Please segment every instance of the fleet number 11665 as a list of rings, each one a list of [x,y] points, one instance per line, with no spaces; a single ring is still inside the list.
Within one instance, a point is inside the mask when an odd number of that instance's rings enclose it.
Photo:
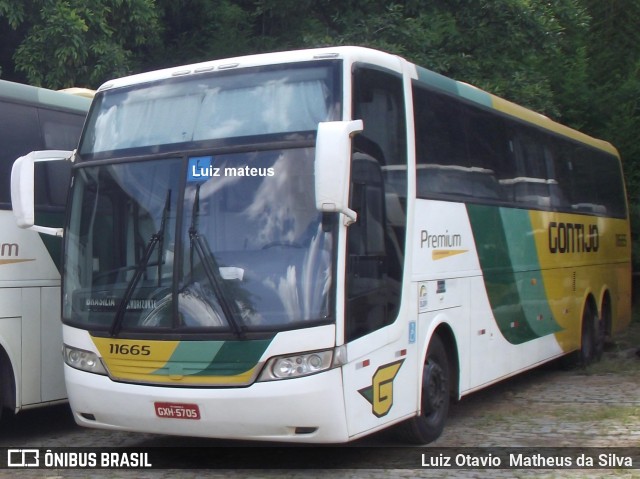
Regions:
[[[110,354],[115,355],[122,355],[145,356],[149,356],[151,353],[151,349],[149,345],[127,344],[110,343],[109,348]]]

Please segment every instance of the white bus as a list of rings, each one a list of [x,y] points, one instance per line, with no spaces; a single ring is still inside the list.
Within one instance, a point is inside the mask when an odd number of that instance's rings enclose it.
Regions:
[[[163,70],[111,81],[99,88],[76,152],[30,154],[16,161],[12,179],[19,225],[33,225],[29,170],[36,161],[65,156],[74,163],[66,229],[62,311],[66,384],[75,420],[82,426],[192,436],[298,442],[346,442],[396,424],[410,441],[422,443],[436,439],[443,429],[450,402],[512,375],[573,352],[585,363],[599,356],[605,336],[622,328],[630,321],[630,232],[619,156],[612,147],[468,85],[451,80],[388,54],[364,48],[342,47],[241,57]]]
[[[60,320],[60,299],[61,243],[53,237],[36,235],[18,228],[11,213],[10,182],[11,169],[15,158],[34,150],[73,148],[79,140],[82,126],[90,105],[89,99],[6,81],[0,81],[0,225],[0,396],[0,408],[14,411],[53,403],[66,399],[61,355],[62,339]],[[41,224],[61,227],[64,222],[65,207],[70,177],[70,165],[62,163],[58,165],[38,165],[35,203],[37,219]]]

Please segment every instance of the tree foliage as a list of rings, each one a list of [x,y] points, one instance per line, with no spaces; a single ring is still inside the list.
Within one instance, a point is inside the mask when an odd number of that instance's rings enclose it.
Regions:
[[[27,3],[20,0],[0,0],[0,14],[12,30],[20,30],[22,36],[18,43],[14,45],[15,51],[12,57],[15,72],[22,74],[31,84],[53,88],[72,86],[94,86],[108,78],[129,73],[145,48],[155,40],[158,31],[157,10],[153,0],[94,0],[90,2],[83,0],[33,0]]]
[[[239,2],[227,0],[156,0],[156,6],[162,23],[161,41],[150,55],[148,65],[152,67],[191,63],[216,58],[222,58],[251,52],[250,40],[252,36],[252,18],[249,10]]]
[[[477,86],[548,115],[553,118],[614,143],[622,152],[632,202],[640,203],[640,147],[637,138],[640,123],[640,2],[634,0],[442,0],[33,0],[0,0],[0,73],[3,77],[52,88],[74,85],[95,87],[109,78],[162,67],[257,52],[330,45],[364,45],[396,53],[430,69]]]

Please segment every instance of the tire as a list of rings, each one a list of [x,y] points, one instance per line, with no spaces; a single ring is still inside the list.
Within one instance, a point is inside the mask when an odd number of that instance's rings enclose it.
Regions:
[[[585,307],[582,318],[581,335],[581,346],[578,352],[578,365],[581,367],[586,367],[593,362],[599,360],[602,354],[604,338],[603,330],[601,322],[598,317],[597,312],[589,302]]]
[[[438,335],[434,335],[429,345],[422,376],[421,397],[421,414],[406,421],[399,426],[402,439],[406,442],[414,444],[425,444],[433,441],[441,435],[447,418],[450,401],[451,366],[445,347]]]
[[[606,297],[602,305],[601,313],[598,331],[599,329],[600,336],[597,344],[598,348],[596,352],[596,359],[600,360],[605,350],[608,346],[613,344],[611,337],[612,311],[612,304],[609,298]]]

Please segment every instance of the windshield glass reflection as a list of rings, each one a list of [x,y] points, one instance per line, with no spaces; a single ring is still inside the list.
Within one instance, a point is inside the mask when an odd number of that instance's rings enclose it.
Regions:
[[[311,322],[328,320],[333,235],[330,227],[323,227],[321,214],[316,211],[313,186],[313,148],[296,149],[148,161],[81,168],[76,176],[72,200],[72,211],[66,241],[64,320],[117,331],[132,330],[178,330],[203,329],[241,334],[246,331],[289,329]]]
[[[246,154],[227,155],[217,158],[199,158],[199,166],[208,165],[216,176],[207,178],[193,175],[196,161],[192,158],[185,198],[183,229],[182,234],[184,249],[184,273],[180,286],[181,290],[193,284],[206,284],[214,288],[216,283],[204,274],[203,259],[194,255],[192,238],[189,238],[189,230],[194,228],[205,241],[212,261],[224,280],[223,286],[243,324],[272,326],[326,318],[328,314],[328,298],[331,275],[331,234],[323,231],[321,217],[315,208],[313,184],[313,149],[299,149]]]
[[[142,148],[162,148],[171,145],[199,144],[203,142],[264,135],[283,134],[316,130],[318,122],[337,118],[339,114],[334,76],[337,70],[333,62],[311,63],[194,75],[138,85],[132,88],[119,88],[100,92],[90,114],[86,131],[82,138],[79,151],[84,158],[103,152]]]

